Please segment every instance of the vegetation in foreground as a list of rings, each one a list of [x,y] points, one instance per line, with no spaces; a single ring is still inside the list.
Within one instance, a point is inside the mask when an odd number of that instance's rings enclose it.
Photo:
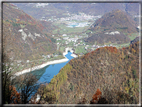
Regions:
[[[50,103],[61,104],[78,104],[82,103],[86,104],[95,103],[91,100],[96,97],[93,97],[93,94],[96,95],[95,93],[97,89],[99,89],[101,93],[101,101],[94,102],[97,103],[119,104],[138,104],[139,98],[139,42],[137,42],[133,44],[126,48],[118,49],[114,47],[108,47],[98,48],[98,49],[87,54],[81,57],[74,59],[71,60],[65,67],[60,70],[59,74],[54,77],[49,84],[44,87],[45,88],[39,88],[38,93],[43,95],[41,98],[41,102],[38,103],[47,103],[52,104]]]

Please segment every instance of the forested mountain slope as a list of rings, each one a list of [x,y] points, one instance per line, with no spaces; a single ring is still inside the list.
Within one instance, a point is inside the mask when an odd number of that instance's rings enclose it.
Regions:
[[[56,51],[56,44],[53,43],[51,39],[52,38],[50,32],[51,31],[47,32],[47,27],[46,27],[32,17],[21,10],[16,6],[12,4],[8,3],[4,3],[3,6],[3,35],[4,49],[7,54],[10,57],[8,58],[12,58],[15,60],[33,60],[41,58],[41,55],[46,54],[50,54]],[[54,28],[50,23],[48,27],[49,30]],[[48,24],[46,23],[45,23],[46,25]]]
[[[135,22],[126,12],[116,9],[118,10],[114,10],[108,13],[107,13],[101,17],[101,18],[96,21],[92,27],[92,29],[104,29],[104,31],[111,30],[118,30],[124,32],[130,33],[131,32],[137,32],[136,27],[137,27]]]
[[[113,43],[121,44],[130,42],[130,38],[126,35],[134,34],[132,33],[138,33],[137,26],[136,22],[126,13],[123,11],[117,9],[117,10],[112,11],[108,13],[107,13],[100,18],[95,22],[94,23],[89,29],[92,33],[88,34],[90,35],[89,37],[85,39],[85,42],[94,44],[98,44]]]
[[[71,60],[65,67],[61,69],[58,75],[56,75],[46,87],[42,89],[42,88],[38,90],[38,93],[43,94],[43,98],[40,100],[45,103],[47,102],[49,103],[70,104],[87,103],[91,103],[92,98],[98,88],[102,93],[101,98],[105,99],[105,103],[118,104],[138,103],[139,99],[139,46],[139,42],[137,42],[133,44],[126,48],[118,49],[114,47],[103,47],[89,53],[81,57],[74,59]],[[97,102],[100,103],[104,103],[103,101],[101,102]]]

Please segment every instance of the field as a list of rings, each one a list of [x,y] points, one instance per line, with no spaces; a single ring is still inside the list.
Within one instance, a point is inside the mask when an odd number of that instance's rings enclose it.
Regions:
[[[55,23],[54,24],[54,25],[59,27],[60,28],[55,30],[54,29],[53,34],[61,34],[59,35],[64,34],[75,34],[80,33],[84,31],[88,28],[88,26],[82,27],[76,27],[72,28],[68,27],[67,26],[65,23],[61,23],[57,22]],[[81,20],[80,22],[82,22]],[[77,20],[77,22],[78,22],[78,21]]]
[[[75,48],[75,53],[79,54],[80,53],[86,53],[87,52],[84,47],[85,46],[79,46]]]
[[[138,36],[140,35],[137,33],[131,33],[133,34],[129,34],[128,37],[132,40],[133,40]]]
[[[70,21],[61,21],[53,22],[54,25],[59,27],[57,28],[59,29],[56,29],[52,31],[55,36],[54,38],[56,39],[60,38],[60,40],[58,40],[55,42],[60,44],[59,46],[59,50],[62,52],[64,52],[65,48],[68,47],[72,47],[75,51],[76,54],[84,54],[88,52],[89,51],[85,50],[85,48],[88,44],[88,49],[94,50],[97,48],[92,47],[92,44],[84,42],[84,38],[88,37],[90,34],[91,33],[96,33],[104,31],[102,29],[93,31],[88,29],[89,28],[92,22],[90,22],[89,21],[90,25],[83,27],[76,27],[70,28],[72,27],[67,27],[69,23],[81,23],[86,22],[88,21],[81,21],[74,20]],[[95,40],[94,45],[102,46],[101,47],[106,45],[107,46],[111,46],[111,45],[117,48],[119,48],[126,47],[130,45],[130,42],[121,44],[113,43],[109,42],[102,44],[97,44],[97,40],[96,42]],[[127,34],[129,33],[124,33],[124,35],[127,35],[130,39],[131,40],[135,39],[139,34],[137,33]],[[66,38],[61,35],[66,34],[68,35],[65,37],[69,37],[69,39],[78,37],[78,38],[77,42],[68,42],[70,41],[63,39]],[[83,37],[80,37],[81,36]]]

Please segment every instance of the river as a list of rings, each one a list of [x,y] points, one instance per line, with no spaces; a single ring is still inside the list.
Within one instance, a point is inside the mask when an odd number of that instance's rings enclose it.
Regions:
[[[29,72],[36,76],[38,80],[37,82],[38,84],[42,83],[40,84],[45,83],[49,83],[54,76],[55,74],[55,76],[59,73],[60,69],[66,65],[70,60],[74,58],[74,57],[71,56],[72,53],[71,52],[67,52],[69,53],[65,55],[67,59],[68,57],[69,61],[62,63],[55,64],[49,65],[41,69],[32,71],[33,72]],[[36,95],[34,94],[36,93],[38,89],[35,89],[34,93],[33,91],[32,93],[28,99],[29,100],[30,100],[32,95]]]
[[[41,69],[30,72],[31,73],[36,76],[37,76],[38,82],[39,83],[49,83],[54,76],[55,75],[57,75],[62,67],[63,67],[72,59],[74,58],[70,55],[73,53],[69,52],[67,52],[69,53],[65,55],[67,59],[68,57],[69,61],[62,63],[55,64],[49,65]]]

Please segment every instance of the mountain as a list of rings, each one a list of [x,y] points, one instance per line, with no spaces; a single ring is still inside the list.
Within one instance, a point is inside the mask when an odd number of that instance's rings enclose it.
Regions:
[[[139,14],[140,4],[138,3],[126,3],[126,5],[125,12],[126,10],[128,14],[129,13],[131,15],[138,15]]]
[[[63,9],[64,10],[58,9],[55,7],[51,5],[49,4],[51,3],[13,3],[18,7],[24,11],[28,14],[29,14],[34,17],[34,18],[40,20],[38,19],[47,18],[59,17],[57,18],[61,17],[65,16],[64,17],[68,15],[64,15],[68,13]]]
[[[86,14],[93,15],[102,15],[106,13],[107,12],[111,11],[115,9],[120,9],[125,10],[125,6],[120,3],[59,3],[61,4],[57,3],[52,3],[54,4],[50,4],[59,9],[63,9],[70,12],[74,14],[77,14],[81,12]]]
[[[101,98],[102,98],[110,104],[138,104],[139,98],[139,65],[139,42],[135,42],[137,43],[132,44],[128,47],[120,49],[118,49],[115,47],[105,47],[99,48],[78,58],[74,59],[71,60],[67,65],[63,67],[57,75],[52,79],[50,83],[43,88],[43,87],[37,91],[39,94],[43,94],[42,99],[41,101],[45,103],[69,104],[78,104],[82,103],[89,104],[95,94],[96,90],[98,89],[102,92]],[[101,102],[101,104],[103,103],[105,102]]]
[[[37,19],[41,19],[42,17],[49,18],[53,18],[53,16],[57,18],[64,17],[68,16],[68,14],[77,14],[81,12],[82,12],[89,15],[96,15],[94,16],[100,15],[104,15],[106,13],[116,9],[119,9],[128,13],[132,16],[140,14],[139,13],[139,3],[15,3],[15,5],[16,5],[27,13],[31,15],[35,18]]]
[[[46,32],[48,31],[46,30],[50,28],[50,30],[54,28],[51,24],[47,23],[44,24],[49,24],[47,28],[38,21],[36,20],[31,16],[27,14],[16,6],[12,4],[8,3],[4,3],[3,6],[3,38],[5,54],[6,52],[9,57],[9,58],[13,58],[15,60],[20,60],[24,61],[29,60],[33,60],[41,58],[41,55],[44,55],[51,54],[56,51],[56,44],[53,44],[55,43],[51,41],[52,38],[50,32]]]
[[[123,11],[116,9],[118,10],[114,10],[108,13],[107,13],[100,18],[94,22],[94,24],[88,29],[92,32],[90,34],[89,32],[89,37],[85,39],[85,42],[93,44],[97,44],[114,43],[121,44],[130,42],[130,39],[126,34],[130,35],[128,34],[138,33],[137,26],[136,22],[126,13]]]
[[[93,30],[94,29],[102,29],[103,31],[112,30],[118,30],[122,32],[131,33],[137,32],[136,26],[137,28],[135,21],[132,19],[131,18],[128,14],[123,11],[116,9],[118,10],[115,10],[111,12],[107,13],[104,15],[93,24],[91,29]]]
[[[117,31],[113,31],[113,32],[99,33],[90,34],[92,35],[86,39],[85,38],[85,42],[89,43],[90,44],[102,44],[103,45],[107,43],[114,43],[119,44],[128,43],[130,40],[127,36],[122,33],[121,33]]]

